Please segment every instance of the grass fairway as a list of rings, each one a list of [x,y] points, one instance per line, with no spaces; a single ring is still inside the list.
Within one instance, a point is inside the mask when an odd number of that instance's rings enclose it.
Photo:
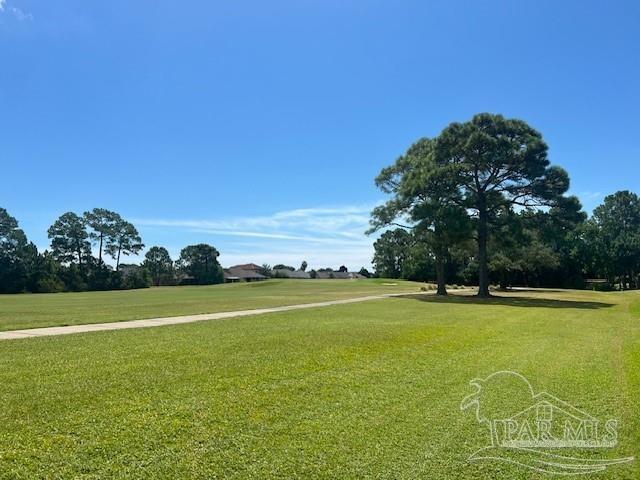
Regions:
[[[200,314],[307,303],[387,293],[398,293],[418,291],[421,284],[399,280],[372,279],[364,280],[295,280],[279,279],[253,283],[243,283],[207,286],[163,287],[138,290],[47,294],[0,295],[0,331],[40,327],[85,324],[195,314]]]
[[[293,312],[140,330],[116,331],[0,342],[0,479],[69,478],[95,479],[114,478],[238,478],[539,479],[552,477],[505,463],[467,462],[468,455],[489,443],[488,431],[478,425],[471,411],[460,412],[460,400],[472,391],[468,381],[501,370],[515,370],[527,376],[537,390],[545,390],[600,418],[619,419],[619,447],[610,451],[593,453],[594,457],[640,456],[640,297],[639,293],[539,292],[516,292],[487,302],[455,295],[443,300],[432,297],[397,298]],[[612,467],[602,474],[577,478],[640,479],[639,461]]]

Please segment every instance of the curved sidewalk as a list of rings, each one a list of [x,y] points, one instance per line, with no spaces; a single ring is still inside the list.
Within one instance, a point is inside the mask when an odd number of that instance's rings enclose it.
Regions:
[[[222,319],[288,311],[360,302],[400,296],[426,294],[422,292],[395,293],[369,296],[338,300],[256,309],[181,316],[145,319],[115,322],[38,328],[8,331],[0,332],[0,340],[12,340],[17,339],[91,332],[139,328],[153,327]]]

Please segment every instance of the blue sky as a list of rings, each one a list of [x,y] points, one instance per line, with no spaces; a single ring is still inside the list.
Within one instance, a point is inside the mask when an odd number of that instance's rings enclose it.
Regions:
[[[206,242],[217,246],[224,266],[239,262],[300,263],[304,258],[314,267],[346,265],[354,269],[370,263],[372,239],[363,235],[371,207],[385,198],[373,185],[373,177],[419,137],[437,135],[449,122],[468,120],[474,113],[488,111],[524,119],[542,132],[550,146],[550,159],[570,171],[572,189],[589,211],[607,194],[623,188],[640,191],[640,3],[631,1],[388,1],[370,0],[172,1],[0,0],[0,163],[2,174],[0,205],[16,216],[29,237],[41,248],[47,248],[46,228],[62,213],[100,207],[116,210],[137,225],[147,245],[165,245],[175,257],[187,243]]]

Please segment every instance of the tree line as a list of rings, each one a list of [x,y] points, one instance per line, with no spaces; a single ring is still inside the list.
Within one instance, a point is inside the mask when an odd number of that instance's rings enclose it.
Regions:
[[[157,246],[151,247],[147,252],[141,265],[122,264],[122,259],[130,255],[136,255],[145,247],[135,226],[117,213],[103,208],[95,208],[80,215],[70,211],[62,215],[48,228],[48,237],[51,242],[50,249],[40,253],[34,243],[29,241],[17,221],[4,208],[0,208],[0,293],[31,292],[35,293],[142,288],[152,285],[202,284],[222,283],[224,279],[223,271],[218,261],[219,253],[215,247],[206,244],[190,245],[182,249],[179,258],[174,262],[165,248]],[[103,259],[110,256],[116,266],[108,265]]]
[[[620,191],[606,197],[589,219],[577,197],[565,195],[569,188],[569,174],[560,167],[551,165],[547,156],[548,148],[540,133],[523,121],[492,114],[479,114],[466,123],[452,123],[437,137],[419,139],[392,165],[382,170],[376,180],[377,186],[391,198],[372,212],[370,233],[383,229],[383,233],[374,244],[374,267],[380,276],[418,280],[437,280],[439,294],[446,295],[446,283],[479,284],[479,296],[488,297],[490,283],[506,288],[512,285],[584,288],[587,281],[599,280],[594,286],[604,289],[638,288],[640,281],[640,200],[634,192]]]

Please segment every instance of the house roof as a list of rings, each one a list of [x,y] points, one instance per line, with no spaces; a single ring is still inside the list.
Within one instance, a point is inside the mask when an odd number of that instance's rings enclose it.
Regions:
[[[325,271],[321,272],[317,272],[317,274],[316,278],[323,279],[347,279],[351,278],[349,273],[347,272],[331,271]]]
[[[238,279],[266,279],[267,277],[256,272],[251,270],[247,270],[235,267],[225,270],[225,277],[229,279],[235,279],[234,276]]]
[[[278,275],[282,277],[300,279],[309,279],[311,278],[309,273],[301,270],[292,271],[288,269],[274,269],[273,272]]]
[[[262,267],[253,263],[249,263],[247,264],[242,264],[229,267],[229,269],[254,270],[260,270],[263,268]]]
[[[351,272],[329,271],[325,271],[321,272],[317,272],[316,278],[323,279],[362,279],[367,277],[362,275],[357,272]]]

